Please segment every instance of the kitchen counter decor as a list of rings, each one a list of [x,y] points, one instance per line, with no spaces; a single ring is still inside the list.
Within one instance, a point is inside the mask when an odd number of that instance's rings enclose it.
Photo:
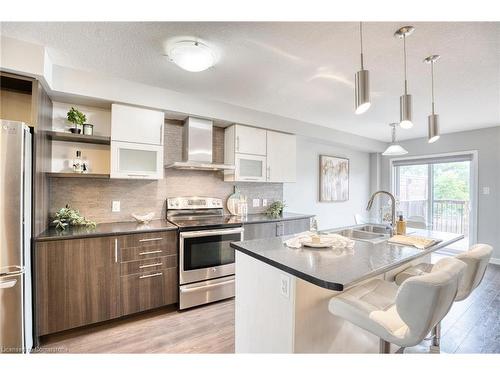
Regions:
[[[78,210],[73,209],[68,205],[64,206],[66,207],[60,209],[55,215],[55,219],[51,222],[56,226],[57,229],[63,230],[70,226],[78,226],[95,227],[96,223],[85,218],[85,217],[81,216]]]
[[[355,241],[346,237],[336,234],[323,234],[319,235],[312,232],[308,231],[299,234],[295,237],[284,241],[285,245],[290,248],[298,249],[304,246],[314,248],[347,249],[351,249],[354,247]]]

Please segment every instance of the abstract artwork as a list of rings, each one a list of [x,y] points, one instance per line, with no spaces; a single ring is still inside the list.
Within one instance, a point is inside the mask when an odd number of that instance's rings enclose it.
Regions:
[[[324,155],[320,155],[320,196],[319,200],[322,202],[332,202],[347,201],[349,198],[349,159]]]

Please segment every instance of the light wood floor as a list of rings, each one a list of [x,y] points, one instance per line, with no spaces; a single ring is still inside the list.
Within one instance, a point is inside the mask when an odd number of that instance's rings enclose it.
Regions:
[[[42,350],[75,353],[234,353],[234,299],[220,302],[178,313],[174,308],[168,308],[97,326],[54,335],[46,338],[42,341]],[[442,350],[449,353],[500,353],[500,266],[490,265],[481,285],[467,300],[455,303],[442,325]]]

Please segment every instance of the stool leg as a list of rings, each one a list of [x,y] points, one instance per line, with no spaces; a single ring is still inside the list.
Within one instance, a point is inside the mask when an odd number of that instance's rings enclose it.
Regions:
[[[390,354],[390,342],[386,341],[382,339],[380,339],[379,344],[379,353],[382,354]]]
[[[432,330],[432,342],[430,350],[435,353],[438,352],[439,354],[440,350],[441,328],[441,322],[439,322]]]

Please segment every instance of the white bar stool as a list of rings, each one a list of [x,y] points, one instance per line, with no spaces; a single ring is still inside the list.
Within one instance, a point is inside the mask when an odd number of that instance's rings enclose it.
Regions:
[[[457,294],[455,301],[460,301],[466,299],[480,284],[484,276],[487,267],[491,258],[493,249],[490,245],[484,244],[475,244],[467,251],[459,254],[452,258],[461,260],[466,264],[466,268],[460,282]],[[433,264],[422,263],[409,268],[396,275],[395,279],[396,285],[402,285],[404,281],[412,277],[419,276],[431,272],[434,268]],[[433,350],[438,351],[440,346],[441,324],[440,320],[432,330],[432,342]]]
[[[380,338],[380,353],[390,353],[390,342],[403,348],[414,346],[421,342],[432,328],[445,316],[451,307],[456,296],[460,279],[466,267],[462,261],[452,258],[446,258],[439,261],[429,273],[409,278],[399,288],[396,284],[380,279],[375,279],[354,287],[331,299],[329,303],[329,311],[333,314],[342,318],[372,333]]]

